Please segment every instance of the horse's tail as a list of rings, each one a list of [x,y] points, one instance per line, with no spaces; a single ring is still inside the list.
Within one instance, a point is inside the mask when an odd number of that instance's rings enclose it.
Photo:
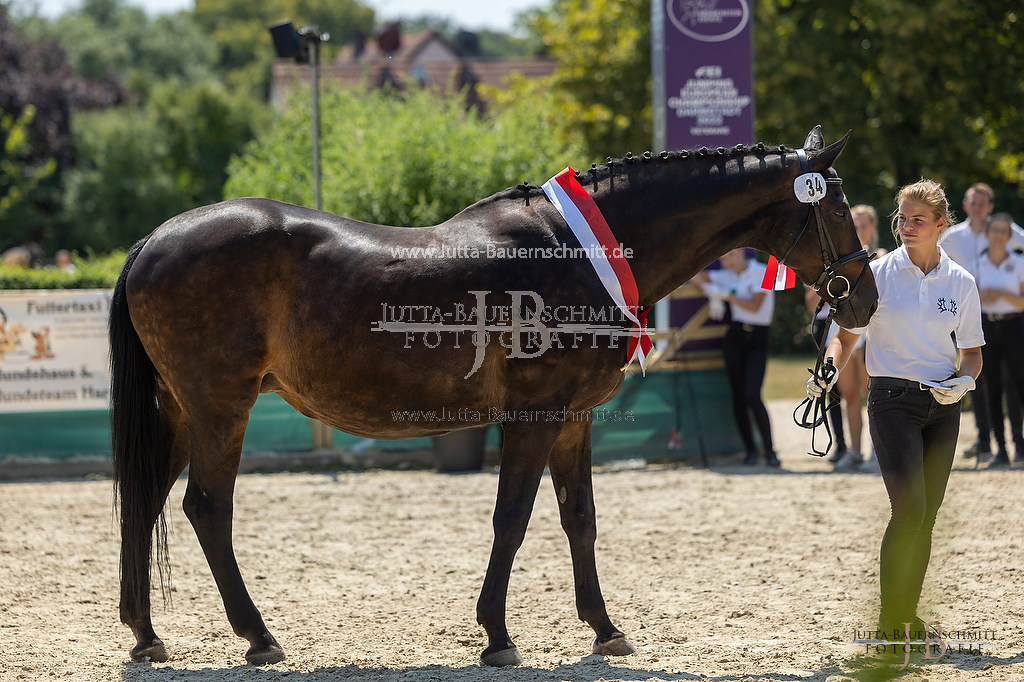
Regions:
[[[110,305],[109,330],[111,377],[111,433],[115,502],[120,508],[121,549],[120,562],[122,621],[128,614],[149,613],[150,568],[154,552],[164,599],[168,596],[169,567],[165,521],[163,511],[170,466],[170,441],[163,427],[157,396],[157,372],[143,345],[131,319],[126,292],[128,276],[139,254],[147,242],[147,237],[133,246],[115,286]]]

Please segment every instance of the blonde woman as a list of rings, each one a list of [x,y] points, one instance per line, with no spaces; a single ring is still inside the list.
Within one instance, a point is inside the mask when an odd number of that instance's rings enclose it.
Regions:
[[[881,543],[879,575],[880,587],[879,631],[891,639],[904,639],[905,622],[917,631],[922,629],[917,609],[930,556],[932,529],[945,492],[960,425],[960,400],[974,385],[982,366],[981,304],[973,276],[938,248],[939,237],[951,220],[948,201],[940,185],[925,179],[899,189],[893,221],[894,233],[902,246],[871,264],[879,294],[878,308],[866,328],[840,331],[827,348],[842,376],[861,334],[866,332],[865,365],[870,378],[867,405],[870,430],[892,514]],[[817,397],[832,386],[819,376],[808,380],[807,395]]]

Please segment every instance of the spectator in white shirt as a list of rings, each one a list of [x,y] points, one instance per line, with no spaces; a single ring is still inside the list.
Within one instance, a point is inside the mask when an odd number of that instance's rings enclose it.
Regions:
[[[994,208],[994,191],[987,183],[979,182],[968,187],[961,204],[967,216],[966,220],[950,227],[940,238],[939,244],[950,258],[970,272],[977,279],[978,267],[986,251],[988,244],[985,230]],[[973,395],[972,405],[978,434],[976,442],[966,453],[983,459],[991,454],[991,418],[986,385],[988,373],[983,371],[977,380],[977,389]],[[1011,251],[1024,249],[1024,229],[1012,222],[1010,238],[1006,246]],[[1020,421],[1021,408],[1016,399],[1016,394],[1011,394],[1008,411],[1015,423]],[[1024,439],[1020,431],[1014,431],[1014,437],[1019,443]],[[1000,371],[996,366],[991,371]],[[1017,387],[1018,392],[1024,387]]]
[[[767,266],[753,259],[747,259],[743,247],[729,251],[720,258],[721,269],[700,272],[694,279],[708,293],[724,298],[731,308],[731,322],[723,342],[723,354],[731,390],[734,419],[745,447],[744,465],[756,465],[760,457],[754,440],[751,419],[755,423],[761,438],[766,466],[778,467],[780,463],[774,449],[769,416],[761,395],[769,351],[769,329],[774,311],[774,291],[760,288]]]
[[[983,317],[983,330],[987,342],[983,349],[983,356],[986,367],[986,386],[992,434],[995,438],[998,449],[989,466],[996,467],[1010,466],[1010,461],[1005,442],[1005,429],[1002,405],[1004,392],[1003,378],[1004,372],[1011,381],[1006,391],[1015,391],[1024,386],[1024,316],[1024,258],[1008,250],[1007,245],[1010,239],[1012,219],[1008,213],[997,213],[991,219],[986,228],[988,246],[978,266],[977,282],[980,292]],[[1011,415],[1011,433],[1021,434],[1020,410]],[[1024,456],[1024,446],[1019,439],[1015,445],[1017,462]]]

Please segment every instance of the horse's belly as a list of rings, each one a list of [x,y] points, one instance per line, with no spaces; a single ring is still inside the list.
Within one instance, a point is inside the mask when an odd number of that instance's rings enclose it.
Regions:
[[[496,408],[478,404],[473,406],[463,405],[452,402],[442,406],[418,404],[408,401],[395,402],[390,404],[375,403],[357,398],[352,400],[322,402],[280,391],[280,395],[301,413],[326,424],[332,428],[365,438],[384,439],[401,439],[439,435],[471,426],[500,421],[494,417],[500,413]]]

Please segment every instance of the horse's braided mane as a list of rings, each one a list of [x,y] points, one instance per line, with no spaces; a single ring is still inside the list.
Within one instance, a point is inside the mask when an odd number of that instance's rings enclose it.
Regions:
[[[604,164],[591,164],[589,171],[576,171],[576,176],[579,181],[584,182],[584,177],[591,182],[611,174],[615,165],[661,161],[671,161],[693,159],[725,159],[754,154],[779,154],[783,155],[794,152],[795,149],[780,145],[768,145],[762,142],[749,146],[741,144],[728,148],[719,146],[713,149],[706,147],[669,151],[661,151],[656,157],[648,150],[637,156],[627,151],[624,156],[617,159],[608,156]],[[536,187],[526,181],[517,188],[529,190]]]
[[[784,154],[792,153],[795,149],[780,145],[768,145],[762,142],[749,146],[741,144],[729,148],[723,147],[712,148],[704,147],[671,151],[663,151],[655,156],[650,151],[646,151],[639,155],[635,155],[627,151],[624,156],[617,159],[607,156],[606,163],[599,165],[593,163],[588,171],[577,172],[578,179],[586,173],[590,179],[596,175],[603,176],[605,172],[611,173],[615,165],[624,164],[711,158],[716,159],[725,159],[752,154]]]

